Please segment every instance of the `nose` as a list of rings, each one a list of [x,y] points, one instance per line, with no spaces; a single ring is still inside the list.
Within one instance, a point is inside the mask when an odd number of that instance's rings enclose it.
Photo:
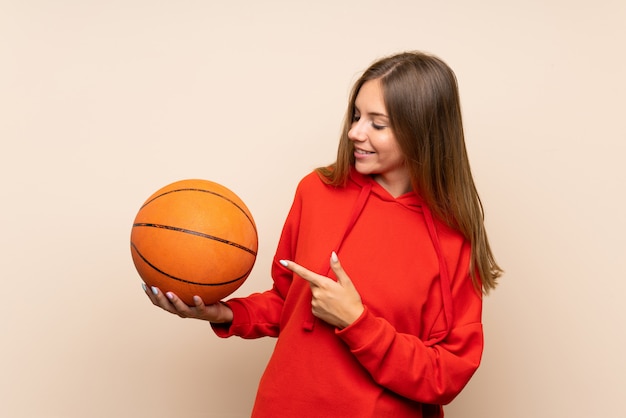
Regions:
[[[348,138],[353,141],[364,141],[366,138],[366,133],[364,121],[361,119],[358,121],[354,121],[351,126],[348,132]]]

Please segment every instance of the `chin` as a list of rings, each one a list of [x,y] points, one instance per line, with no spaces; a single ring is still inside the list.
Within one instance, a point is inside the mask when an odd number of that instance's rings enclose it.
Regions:
[[[364,175],[368,175],[375,174],[375,170],[369,165],[356,162],[354,166],[357,172]]]

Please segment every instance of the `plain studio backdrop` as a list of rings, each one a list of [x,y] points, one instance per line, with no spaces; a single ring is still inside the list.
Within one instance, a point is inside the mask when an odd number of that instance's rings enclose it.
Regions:
[[[623,213],[625,180],[626,4],[623,0],[575,1],[300,1],[0,0],[0,220],[0,265],[2,300],[0,307],[0,417],[249,417],[258,382],[275,340],[218,339],[205,322],[181,319],[154,308],[143,293],[129,253],[130,226],[139,207],[154,190],[179,179],[202,178],[226,184],[248,204],[258,224],[260,247],[255,270],[236,295],[264,290],[270,287],[269,265],[298,180],[315,167],[333,162],[349,89],[362,70],[378,57],[405,50],[423,50],[441,56],[456,72],[460,86],[469,156],[484,205],[492,247],[506,272],[498,289],[485,299],[486,347],[481,367],[464,392],[447,409],[447,417],[492,418],[623,416],[626,339],[626,227]]]

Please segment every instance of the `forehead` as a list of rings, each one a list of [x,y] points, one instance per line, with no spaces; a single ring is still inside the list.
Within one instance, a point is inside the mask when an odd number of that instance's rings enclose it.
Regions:
[[[381,81],[377,79],[366,81],[360,88],[355,100],[355,107],[361,112],[386,114],[386,110],[382,85]]]

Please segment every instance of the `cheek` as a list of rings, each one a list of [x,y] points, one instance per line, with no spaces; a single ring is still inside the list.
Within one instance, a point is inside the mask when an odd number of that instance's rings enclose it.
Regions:
[[[390,138],[385,138],[384,145],[384,149],[385,153],[389,158],[394,159],[399,159],[403,158],[403,153],[397,141],[392,137],[388,137]]]

